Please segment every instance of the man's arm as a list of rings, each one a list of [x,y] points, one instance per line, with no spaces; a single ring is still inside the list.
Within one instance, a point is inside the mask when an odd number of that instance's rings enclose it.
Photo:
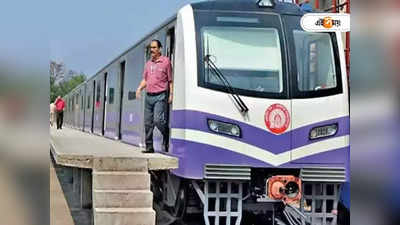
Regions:
[[[139,86],[136,91],[136,99],[140,99],[141,93],[141,92],[146,86],[146,82],[144,78],[143,78],[139,85]]]
[[[169,94],[168,103],[171,104],[173,99],[173,82],[169,82]]]

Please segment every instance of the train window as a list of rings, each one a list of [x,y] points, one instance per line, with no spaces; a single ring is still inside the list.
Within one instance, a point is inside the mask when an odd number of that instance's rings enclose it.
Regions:
[[[136,92],[134,91],[129,91],[128,94],[128,100],[132,100],[136,99]]]
[[[98,81],[96,91],[96,108],[100,107],[101,93],[100,95],[101,87],[101,81]]]
[[[298,30],[294,30],[293,32],[296,51],[297,73],[297,79],[298,89],[301,91],[317,91],[327,89],[331,89],[337,87],[337,81],[335,67],[334,52],[330,34],[326,33],[311,33]]]
[[[75,98],[76,96],[76,105],[75,106],[78,111],[79,111],[79,94],[76,94]]]
[[[75,99],[72,95],[72,108],[71,106],[72,111],[75,111],[74,107],[75,105],[75,100],[74,102]]]
[[[279,36],[276,28],[231,27],[220,27],[204,27],[202,30],[204,53],[210,56],[210,59],[226,77],[229,81],[233,88],[262,93],[283,93],[283,78],[281,49]],[[204,78],[205,82],[214,85],[221,85],[220,81],[206,62],[205,65],[205,73]]]
[[[114,88],[109,88],[109,104],[113,104],[114,100]]]
[[[151,55],[150,48],[150,44],[148,44],[145,48],[145,61],[146,63],[149,59],[150,61]]]
[[[84,109],[84,97],[82,94],[81,99],[81,107],[82,105],[81,110],[82,112]]]
[[[91,109],[90,108],[91,101],[90,103],[91,96],[89,94],[87,97],[87,109]]]

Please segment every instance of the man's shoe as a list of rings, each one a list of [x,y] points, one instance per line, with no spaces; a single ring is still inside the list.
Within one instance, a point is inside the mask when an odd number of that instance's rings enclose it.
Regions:
[[[168,152],[168,146],[163,146],[162,149],[163,152]]]
[[[141,152],[143,153],[154,153],[154,148],[149,147],[147,148],[146,149]]]
[[[149,150],[146,150],[142,151],[142,153],[154,153],[154,151]]]

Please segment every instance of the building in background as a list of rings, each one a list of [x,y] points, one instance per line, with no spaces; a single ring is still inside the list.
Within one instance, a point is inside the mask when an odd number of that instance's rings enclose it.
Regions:
[[[49,70],[50,75],[54,80],[54,84],[57,85],[63,82],[67,82],[73,78],[74,77],[83,74],[82,72],[80,73],[74,70],[70,69],[69,70],[62,60],[61,62],[53,61],[51,59],[50,64],[50,72]]]

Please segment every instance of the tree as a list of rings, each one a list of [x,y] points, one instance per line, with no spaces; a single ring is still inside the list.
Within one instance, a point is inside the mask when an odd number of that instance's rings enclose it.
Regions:
[[[76,87],[82,83],[86,81],[86,76],[83,74],[79,74],[81,75],[76,75],[72,77],[69,81],[65,81],[58,83],[60,84],[55,84],[56,77],[52,76],[50,78],[50,102],[54,102],[57,96],[64,96],[74,89]]]

